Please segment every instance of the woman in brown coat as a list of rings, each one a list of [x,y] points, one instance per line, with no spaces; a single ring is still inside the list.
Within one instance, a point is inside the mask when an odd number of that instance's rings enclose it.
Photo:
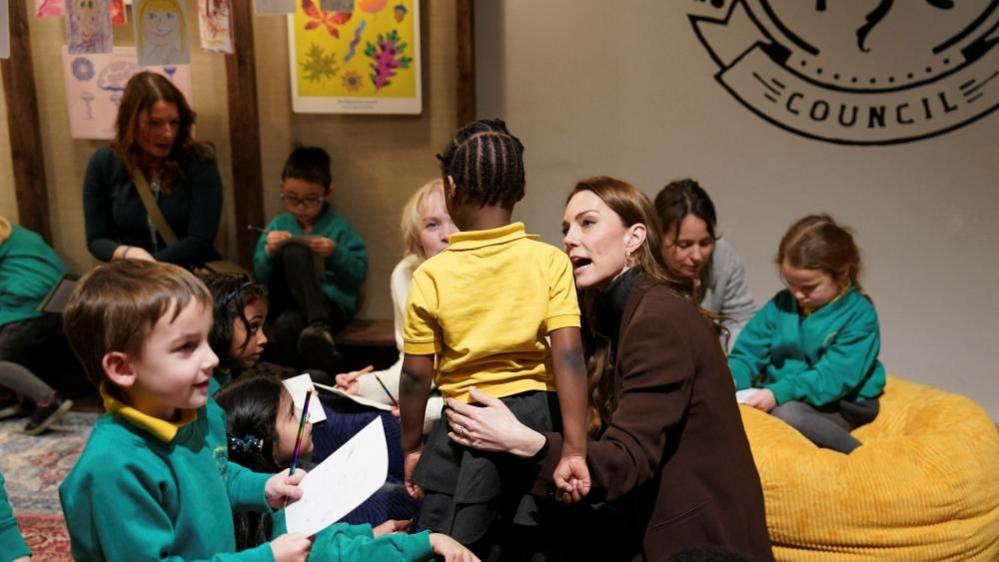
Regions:
[[[560,515],[566,560],[618,560],[660,562],[676,551],[706,545],[718,546],[762,562],[773,560],[766,528],[762,490],[734,396],[734,386],[713,325],[683,294],[683,283],[670,276],[662,264],[660,231],[650,200],[630,184],[602,176],[578,183],[569,198],[563,220],[564,241],[584,306],[584,323],[591,336],[588,359],[591,375],[591,425],[593,437],[586,452],[591,482],[572,480],[568,474],[553,474],[561,450],[561,434],[540,434],[519,424],[500,402],[478,392],[474,395],[483,407],[470,406],[449,401],[448,420],[452,427],[451,438],[462,445],[537,459],[542,465],[534,492],[571,503],[587,496],[584,503]]]

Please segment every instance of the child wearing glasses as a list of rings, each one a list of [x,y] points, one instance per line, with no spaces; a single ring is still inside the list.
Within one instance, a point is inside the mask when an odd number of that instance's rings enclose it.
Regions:
[[[281,195],[287,212],[278,215],[271,220],[259,240],[254,257],[254,274],[269,290],[273,323],[274,350],[280,363],[303,369],[317,369],[335,373],[339,359],[333,335],[347,324],[356,311],[358,290],[368,274],[368,257],[364,242],[345,218],[333,210],[329,200],[333,194],[329,154],[320,147],[297,147],[288,156],[281,175]]]

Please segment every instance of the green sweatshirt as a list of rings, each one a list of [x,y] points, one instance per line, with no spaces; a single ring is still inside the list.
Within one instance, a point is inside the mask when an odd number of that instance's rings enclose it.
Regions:
[[[880,347],[880,329],[876,311],[871,301],[854,286],[837,299],[807,315],[801,314],[796,300],[788,290],[781,291],[756,314],[739,335],[728,361],[737,389],[753,387],[768,388],[773,392],[778,405],[789,401],[803,401],[818,407],[843,399],[854,401],[875,398],[881,394],[885,384],[885,369],[878,359]],[[763,373],[762,381],[756,378]]]
[[[315,535],[308,560],[313,562],[419,562],[432,559],[434,555],[429,542],[429,531],[412,534],[392,534],[373,538],[371,525],[352,525],[344,523],[335,523]],[[287,532],[283,509],[274,514],[273,536],[277,537]]]
[[[255,473],[228,461],[226,442],[224,411],[212,400],[177,425],[154,418],[106,397],[104,401],[109,412],[97,421],[79,460],[60,487],[60,498],[70,535],[72,555],[77,562],[104,561],[156,561],[209,560],[217,562],[274,562],[269,543],[236,553],[232,511],[251,510],[269,510],[264,494],[264,486],[270,475]]]
[[[8,562],[23,557],[32,555],[20,533],[5,491],[3,474],[0,474],[0,562]]]
[[[38,234],[14,224],[10,223],[10,235],[4,240],[0,241],[0,326],[7,324],[41,316],[37,308],[50,291],[66,272],[65,266],[56,253]],[[6,219],[0,218],[6,223]]]
[[[368,256],[364,242],[344,217],[334,212],[330,206],[326,203],[323,213],[308,234],[322,236],[333,240],[336,245],[334,251],[324,259],[325,270],[320,283],[324,294],[346,312],[349,318],[356,312],[358,291],[366,277],[368,269]],[[266,233],[259,238],[254,257],[254,274],[260,283],[267,284],[273,269],[273,264],[266,254]],[[293,236],[301,236],[305,235],[301,225],[290,213],[283,213],[273,218],[267,226],[269,230],[289,231]]]

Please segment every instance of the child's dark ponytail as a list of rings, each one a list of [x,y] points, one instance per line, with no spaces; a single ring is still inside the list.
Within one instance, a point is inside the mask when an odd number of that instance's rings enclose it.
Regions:
[[[226,412],[228,451],[230,460],[256,472],[275,473],[281,469],[274,457],[274,448],[276,444],[276,421],[283,385],[280,378],[268,372],[254,368],[249,370],[239,379],[222,389],[214,398]],[[234,513],[237,549],[241,550],[259,545],[270,540],[273,529],[271,514],[251,512]]]
[[[520,140],[509,132],[501,119],[475,121],[462,128],[449,143],[442,153],[437,155],[445,181],[450,176],[454,180],[459,196],[477,204],[512,206],[524,195],[525,177],[523,158],[524,147]]]

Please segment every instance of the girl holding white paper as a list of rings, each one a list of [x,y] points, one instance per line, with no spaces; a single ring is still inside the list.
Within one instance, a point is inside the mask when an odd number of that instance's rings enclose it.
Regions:
[[[266,472],[276,472],[291,464],[301,413],[295,409],[292,399],[278,377],[250,368],[239,379],[219,392],[215,398],[226,413],[229,459],[251,469]],[[424,531],[410,535],[403,533],[409,528],[410,521],[389,520],[373,528],[369,525],[333,524],[315,535],[309,560],[313,562],[332,561],[416,561],[430,560],[436,555],[448,561],[470,562],[479,560],[466,549],[446,535]],[[234,515],[237,545],[240,550],[261,544],[286,532],[284,510],[271,513],[240,512]],[[306,457],[312,451],[311,424],[306,423],[302,439],[300,455]]]

